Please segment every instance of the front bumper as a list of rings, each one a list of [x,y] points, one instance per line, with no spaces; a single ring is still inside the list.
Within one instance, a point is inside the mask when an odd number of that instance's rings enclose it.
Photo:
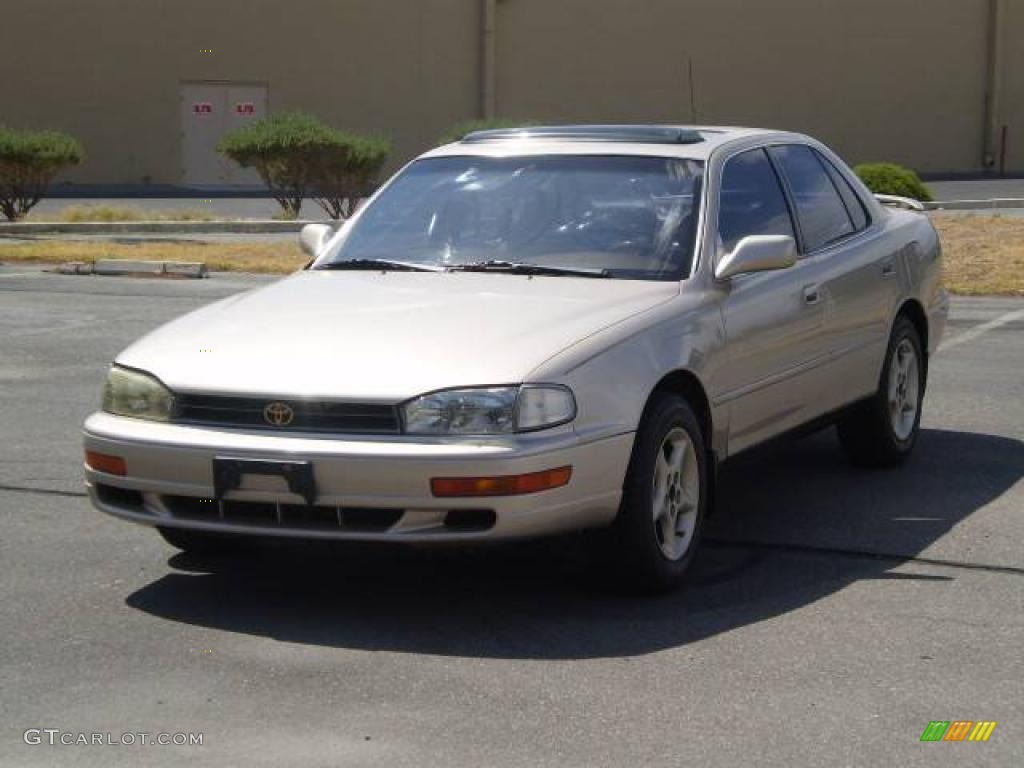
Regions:
[[[584,440],[570,430],[485,440],[425,440],[406,437],[328,439],[157,423],[96,413],[84,423],[85,450],[124,458],[128,470],[124,477],[84,468],[91,501],[100,510],[131,521],[157,526],[305,538],[420,541],[521,538],[609,524],[616,514],[633,440],[631,433]],[[221,457],[311,462],[319,495],[312,510],[277,477],[245,476],[239,489],[228,492],[221,503],[213,500],[213,459]],[[572,467],[571,482],[560,488],[516,496],[457,498],[434,498],[429,484],[433,477],[494,476],[536,472],[568,465]]]

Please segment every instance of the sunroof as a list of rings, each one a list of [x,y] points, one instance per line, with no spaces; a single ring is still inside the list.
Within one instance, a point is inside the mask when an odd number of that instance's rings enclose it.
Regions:
[[[701,134],[695,129],[665,126],[625,125],[563,125],[559,126],[526,126],[522,128],[509,128],[475,131],[462,138],[462,143],[479,143],[518,140],[544,139],[572,141],[618,142],[662,144],[690,144],[699,143],[704,140]]]

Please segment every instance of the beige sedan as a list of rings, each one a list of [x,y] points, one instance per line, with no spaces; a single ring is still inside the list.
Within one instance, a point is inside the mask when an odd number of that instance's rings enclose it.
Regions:
[[[680,583],[700,540],[720,462],[766,440],[806,424],[834,424],[850,458],[863,466],[903,462],[916,441],[929,361],[944,329],[949,303],[940,281],[940,245],[930,222],[905,200],[883,207],[829,148],[803,135],[747,129],[652,126],[563,126],[477,133],[428,153],[406,166],[336,232],[313,224],[302,232],[303,246],[315,257],[309,268],[269,286],[215,303],[163,326],[122,352],[111,367],[101,409],[85,423],[86,479],[93,503],[104,512],[157,528],[173,545],[196,552],[229,547],[256,536],[424,542],[505,539],[588,529],[596,549],[624,580],[652,590]]]

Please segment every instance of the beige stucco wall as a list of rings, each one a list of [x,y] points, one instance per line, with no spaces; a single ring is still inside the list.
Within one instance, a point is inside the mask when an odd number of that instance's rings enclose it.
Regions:
[[[997,124],[1007,126],[1006,168],[1024,172],[1024,0],[1004,0],[1004,17],[1000,32],[1002,39],[1002,59],[1000,68],[1002,75],[1001,96],[997,113]]]
[[[541,120],[667,121],[765,125],[810,132],[835,146],[848,160],[891,159],[928,171],[979,169],[983,149],[987,0],[497,0],[497,114]],[[35,0],[5,6],[0,34],[0,123],[67,129],[85,142],[91,159],[70,178],[95,183],[179,182],[181,174],[178,92],[180,81],[222,80],[268,82],[271,109],[304,108],[347,130],[387,133],[396,146],[393,166],[427,147],[452,123],[477,115],[480,102],[480,2],[473,0]],[[1011,126],[1010,167],[1024,171],[1024,0],[1005,0],[1002,120]],[[691,101],[688,70],[692,64],[694,88]]]
[[[148,175],[154,182],[177,183],[181,176],[179,108],[179,82],[193,80],[266,81],[271,109],[302,108],[348,130],[385,133],[394,141],[396,159],[414,155],[453,123],[477,111],[479,8],[474,0],[142,0],[35,0],[5,6],[0,28],[0,120],[11,125],[63,128],[83,140],[91,159],[70,177],[92,183],[141,183]]]
[[[499,5],[498,90],[500,111],[543,119],[688,121],[692,119],[687,60],[692,62],[697,122],[767,126],[811,132],[851,160],[895,159],[923,170],[967,169],[977,166],[981,156],[987,0],[667,0],[506,0]]]

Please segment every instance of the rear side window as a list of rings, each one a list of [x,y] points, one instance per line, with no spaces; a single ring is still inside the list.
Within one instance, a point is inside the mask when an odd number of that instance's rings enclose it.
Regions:
[[[794,237],[794,229],[781,184],[764,150],[758,149],[739,154],[728,161],[723,171],[720,198],[718,230],[724,254],[730,252],[743,237],[754,235],[783,235]]]
[[[853,233],[855,229],[846,207],[830,177],[812,149],[802,145],[788,145],[770,148],[770,153],[787,179],[794,200],[805,252],[814,251]]]
[[[823,166],[825,167],[837,189],[846,207],[856,231],[860,232],[868,226],[868,217],[864,205],[849,183],[832,163],[827,159],[816,153]]]

